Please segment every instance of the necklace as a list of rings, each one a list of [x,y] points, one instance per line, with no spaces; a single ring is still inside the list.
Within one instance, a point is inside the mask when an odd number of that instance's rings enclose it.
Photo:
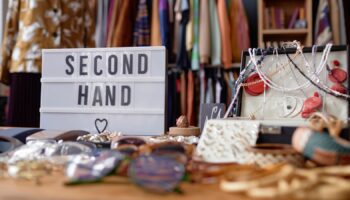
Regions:
[[[247,76],[253,72],[258,67],[254,63],[252,59],[252,56],[250,56],[250,60],[248,62],[247,67],[242,70],[235,84],[235,89],[234,94],[235,94],[224,116],[224,119],[228,117],[230,113],[232,113],[234,107],[238,97],[241,87],[246,87],[257,84],[263,82],[265,82],[261,79],[253,82],[247,83],[243,83]],[[274,50],[271,46],[270,48],[264,51],[265,50],[260,50],[261,52],[261,56],[258,61],[254,60],[256,64],[260,65],[265,58],[267,54],[268,51]],[[280,67],[282,68],[277,69],[270,74],[271,77],[278,73],[283,69],[290,63],[288,62],[289,63],[285,63]],[[296,58],[299,54],[299,52],[296,52],[293,56],[293,58]],[[253,68],[251,67],[254,66]]]
[[[300,68],[292,59],[287,53],[285,48],[284,48],[286,55],[289,60],[301,75],[304,77],[312,84],[320,90],[328,94],[338,98],[346,99],[350,99],[350,96],[346,94],[343,94],[339,92],[335,91],[331,89],[325,85],[323,83],[317,76],[315,73],[312,73],[312,78],[311,78],[304,73]],[[331,44],[327,44],[325,50],[330,51],[331,46],[332,46]],[[324,63],[325,63],[324,59],[320,60]],[[312,79],[313,77],[315,80],[315,81]],[[301,49],[299,48],[298,48],[299,50]]]

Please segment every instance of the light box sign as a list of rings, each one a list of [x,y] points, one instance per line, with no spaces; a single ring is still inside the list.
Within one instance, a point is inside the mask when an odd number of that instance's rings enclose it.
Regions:
[[[119,131],[127,135],[162,135],[165,130],[165,97],[166,75],[166,53],[164,47],[132,47],[128,48],[54,49],[45,49],[42,53],[42,80],[40,118],[40,127],[44,129],[65,130],[79,129],[93,132],[114,131]]]

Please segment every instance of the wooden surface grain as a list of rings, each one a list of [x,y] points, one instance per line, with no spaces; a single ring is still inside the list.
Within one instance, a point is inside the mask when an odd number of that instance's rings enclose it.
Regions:
[[[207,185],[184,183],[180,186],[184,194],[170,193],[172,194],[157,194],[145,191],[131,183],[126,178],[110,177],[106,178],[102,183],[95,183],[91,184],[67,186],[63,184],[63,179],[58,177],[51,177],[41,181],[39,185],[33,182],[21,180],[4,179],[0,180],[0,199],[3,200],[76,200],[80,199],[87,200],[135,200],[139,199],[146,200],[174,200],[178,199],[185,200],[207,200],[211,199],[228,200],[233,200],[237,199],[241,200],[250,199],[244,196],[222,192],[217,184],[211,185]]]

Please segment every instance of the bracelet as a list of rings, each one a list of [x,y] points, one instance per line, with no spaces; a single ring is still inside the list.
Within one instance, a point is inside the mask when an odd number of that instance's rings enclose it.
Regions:
[[[239,171],[251,169],[256,169],[256,166],[252,165],[241,165],[234,163],[211,163],[193,160],[191,160],[187,166],[186,170],[190,175],[190,180],[193,182],[205,184],[212,184],[217,182],[221,177],[222,176],[231,171]]]
[[[299,152],[316,163],[320,165],[339,165],[350,164],[350,143],[347,141],[340,138],[336,138],[324,133],[312,131],[311,129],[307,128],[298,128],[294,133],[292,140],[293,147]]]
[[[295,166],[300,167],[304,166],[305,162],[304,157],[289,145],[279,144],[259,144],[259,145],[248,147],[247,162],[249,163],[253,163],[261,167],[277,164],[283,163],[287,163]]]
[[[226,175],[222,181],[221,180],[220,186],[223,191],[230,192],[244,192],[253,188],[254,188],[274,183],[281,179],[288,177],[293,173],[294,169],[291,165],[276,165],[266,169],[264,169],[250,170],[252,169],[236,171]]]
[[[310,128],[315,131],[321,132],[325,129],[323,128],[327,128],[331,136],[335,137],[339,137],[343,127],[343,121],[338,119],[334,116],[319,112],[316,112],[311,115],[308,120]]]
[[[0,155],[1,155],[12,150],[13,150],[18,147],[24,144],[18,140],[19,139],[4,136],[0,136]],[[5,145],[8,143],[9,143],[9,145]]]

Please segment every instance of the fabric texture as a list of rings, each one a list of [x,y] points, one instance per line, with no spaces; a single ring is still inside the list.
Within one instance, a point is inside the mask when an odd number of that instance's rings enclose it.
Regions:
[[[188,69],[189,67],[189,60],[186,49],[186,28],[189,18],[189,7],[188,0],[182,0],[181,3],[181,14],[180,21],[181,19],[180,26],[178,31],[179,37],[179,41],[177,47],[177,51],[176,55],[177,55],[176,61],[176,65],[181,68],[184,69]]]
[[[244,6],[242,0],[236,0],[231,2],[231,30],[232,58],[234,63],[240,63],[242,51],[248,49],[250,46],[249,31],[248,20],[246,15]]]
[[[161,46],[162,42],[161,41],[160,24],[159,7],[159,0],[153,0],[152,3],[152,12],[151,29],[151,45],[154,46]]]
[[[159,7],[160,25],[160,30],[162,43],[163,47],[164,45],[168,50],[170,46],[170,37],[169,39],[170,30],[169,11],[169,7],[168,0],[159,0]]]
[[[129,0],[127,1],[121,1],[120,10],[115,29],[113,41],[112,43],[113,47],[123,47],[132,46],[133,42],[133,36],[134,24],[136,16],[137,10],[138,0]]]
[[[217,7],[215,1],[216,0],[209,0],[209,5],[210,25],[210,29],[211,35],[210,33],[211,49],[211,64],[214,65],[221,65],[221,41],[220,28],[218,18]]]
[[[340,22],[339,20],[340,32],[340,44],[342,45],[346,45],[347,43],[346,29],[345,16],[344,9],[343,0],[338,0],[339,10],[339,14]]]
[[[333,44],[335,45],[339,45],[340,43],[340,11],[339,7],[338,2],[337,0],[333,0],[329,1],[330,8],[330,12],[331,28],[333,36]]]
[[[40,82],[41,74],[37,73],[12,73],[10,76],[10,85],[11,87],[9,99],[9,108],[6,125],[9,126],[32,127],[39,127],[40,116],[39,112],[40,104],[40,98],[41,84]]]
[[[189,12],[189,21],[186,28],[186,49],[187,51],[191,51],[193,47],[193,37],[194,39],[193,32],[193,12],[194,14],[193,9],[194,4],[193,1],[195,0],[189,0],[190,7]]]
[[[105,47],[106,45],[106,40],[105,40],[108,33],[107,30],[107,23],[109,7],[109,0],[100,0],[99,2],[98,0],[97,11],[96,32],[96,38],[95,36],[96,42],[96,47]]]
[[[133,45],[136,46],[149,46],[150,44],[150,27],[148,10],[147,6],[147,0],[140,0],[138,7],[138,11],[137,16],[135,21],[134,32]]]
[[[192,70],[198,70],[200,66],[199,49],[199,20],[200,15],[199,10],[200,9],[199,0],[193,0],[193,44],[191,62],[191,66]]]
[[[209,5],[209,1],[202,1],[200,5],[200,14],[199,43],[199,45],[200,63],[205,64],[209,64],[211,52],[211,42],[210,37],[211,33],[210,24]]]
[[[0,74],[0,81],[9,85],[9,73],[21,72],[36,73],[41,73],[41,49],[46,48],[70,48],[95,47],[95,25],[96,1],[80,0],[47,0],[43,1],[37,0],[28,1],[24,0],[10,0],[8,10],[2,46],[2,59]]]
[[[230,24],[227,12],[227,8],[226,5],[225,0],[218,0],[217,5],[219,20],[221,36],[221,49],[222,47],[221,56],[222,62],[225,68],[229,68],[231,66],[232,62],[232,56],[231,37],[231,33],[229,24]]]
[[[190,125],[194,125],[194,91],[194,78],[193,73],[190,69],[187,74],[187,117],[190,124]]]
[[[332,35],[330,19],[330,13],[329,7],[328,0],[320,0],[318,10],[316,21],[315,32],[316,35],[315,36],[316,45],[325,45],[330,42],[332,41]]]
[[[107,39],[106,46],[111,48],[113,39],[114,34],[113,34],[115,29],[116,23],[118,16],[119,11],[120,3],[121,0],[114,0],[113,6],[110,12],[111,16],[110,20],[108,24],[108,28]]]

